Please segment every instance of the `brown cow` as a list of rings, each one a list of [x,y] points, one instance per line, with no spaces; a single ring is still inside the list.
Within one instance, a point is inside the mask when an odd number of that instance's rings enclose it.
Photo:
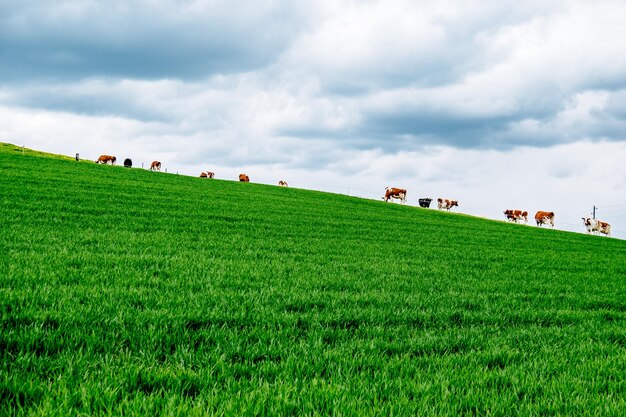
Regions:
[[[245,174],[239,174],[239,181],[242,182],[248,182],[250,181],[248,176]]]
[[[541,226],[545,224],[549,225],[554,228],[554,216],[555,216],[554,212],[540,211],[539,211],[535,214],[535,218],[537,226]]]
[[[606,236],[610,236],[611,232],[611,226],[609,223],[601,221],[598,221],[600,225],[600,227],[599,232],[606,235]]]
[[[288,187],[288,183],[286,181],[280,180],[278,183],[279,186],[284,187]]]
[[[198,177],[203,178],[208,178],[208,176],[206,172],[201,172],[200,176]]]
[[[116,157],[114,156],[106,155],[102,155],[94,162],[98,164],[102,163],[105,164],[106,164],[109,162],[111,162],[112,166],[116,161]]]
[[[453,200],[438,198],[438,208],[441,209],[445,209],[449,211],[453,206],[457,206],[458,208],[458,201],[454,200]]]
[[[406,196],[407,192],[406,189],[397,188],[393,187],[386,187],[385,190],[385,196],[381,198],[386,202],[387,202],[393,199],[399,199],[401,204],[407,203],[406,202]]]
[[[524,219],[524,223],[528,223],[528,213],[525,209],[523,212],[522,210],[522,218]]]
[[[161,167],[161,162],[157,161],[153,161],[151,164],[150,170],[156,171],[160,171]]]
[[[516,223],[519,221],[523,220],[526,224],[528,220],[528,211],[506,209],[504,212],[505,217],[508,221],[512,221]]]

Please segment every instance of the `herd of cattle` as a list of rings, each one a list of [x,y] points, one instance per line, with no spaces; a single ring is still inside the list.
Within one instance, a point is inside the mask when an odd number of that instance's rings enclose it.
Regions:
[[[584,226],[586,227],[587,233],[603,234],[610,237],[611,228],[610,224],[593,218],[582,218]],[[406,199],[407,193],[406,189],[391,187],[385,187],[385,196],[381,198],[386,202],[392,201],[396,198],[402,204],[406,203]],[[516,223],[521,222],[528,223],[528,212],[515,209],[508,209],[503,212],[506,220]],[[537,226],[549,225],[554,228],[554,223],[555,213],[546,211],[537,211],[535,215],[535,219]],[[445,209],[449,211],[452,207],[457,206],[459,201],[440,198],[437,198],[438,209]],[[429,208],[432,201],[432,198],[418,198],[419,206],[425,208]]]
[[[107,155],[102,155],[94,162],[97,164],[106,164],[110,163],[112,165],[116,164],[117,159],[115,156]],[[150,166],[151,171],[160,171],[162,165],[160,161],[153,161]],[[215,176],[214,172],[207,171],[205,172],[201,172],[199,176],[201,178],[213,179]],[[245,174],[239,174],[239,182],[250,182],[249,176]],[[132,161],[127,158],[124,162],[124,167],[132,167]],[[288,187],[288,182],[281,180],[278,183],[279,186],[284,187]],[[78,155],[77,158],[78,161]]]
[[[602,234],[610,236],[611,228],[610,224],[593,218],[582,218],[584,226],[586,227],[587,233]],[[386,202],[393,201],[393,199],[399,200],[401,204],[406,204],[407,189],[392,187],[385,187],[385,195],[381,198]],[[503,212],[506,220],[515,223],[523,222],[527,225],[529,212],[515,209],[508,209]],[[555,212],[537,211],[535,215],[535,219],[537,226],[549,225],[554,228],[554,222]],[[458,207],[459,205],[457,200],[437,198],[438,209],[444,209],[449,211],[453,207]],[[110,162],[113,165],[116,161],[116,157],[108,155],[101,155],[96,162],[98,164],[106,164]],[[423,208],[429,208],[432,201],[432,198],[418,198],[419,206]],[[150,170],[155,171],[161,171],[161,162],[157,161],[153,161],[150,166]],[[204,178],[211,179],[216,176],[213,172],[208,171],[200,173],[199,177]],[[250,182],[248,175],[244,174],[239,174],[239,182]],[[281,180],[277,184],[282,187],[288,187],[288,182]],[[124,165],[128,167],[132,166],[132,161],[126,159]]]

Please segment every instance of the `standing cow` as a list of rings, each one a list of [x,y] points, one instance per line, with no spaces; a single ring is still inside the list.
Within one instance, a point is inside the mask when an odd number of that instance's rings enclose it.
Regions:
[[[432,201],[432,199],[430,198],[420,198],[418,201],[420,207],[425,208],[429,208]]]
[[[596,219],[590,218],[582,218],[584,224],[587,230],[588,234],[592,233],[605,234],[606,236],[610,236],[611,230],[611,224]]]
[[[106,164],[110,162],[111,162],[112,166],[116,162],[116,158],[115,156],[107,155],[101,155],[95,162],[95,163],[100,164]]]
[[[244,174],[239,174],[239,181],[242,182],[248,182],[250,181],[248,175]]]
[[[280,180],[278,183],[279,186],[284,187],[288,187],[288,183],[286,181]]]
[[[406,202],[406,197],[407,191],[404,189],[392,187],[386,187],[385,190],[386,190],[385,195],[386,196],[382,197],[385,202],[387,202],[391,200],[392,199],[399,199],[401,204],[407,203]]]
[[[449,211],[452,207],[457,206],[458,208],[458,202],[457,200],[453,200],[438,198],[438,209],[445,209]]]
[[[155,171],[160,171],[161,167],[161,162],[159,161],[154,161],[151,163],[150,170]]]
[[[599,232],[602,234],[605,234],[606,236],[610,236],[611,232],[611,225],[608,223],[600,221],[598,221],[600,224]]]
[[[512,221],[516,223],[522,220],[526,223],[527,223],[528,219],[528,211],[506,209],[504,212],[505,217],[508,221]]]
[[[554,212],[540,211],[539,211],[535,214],[535,218],[537,226],[543,226],[544,224],[549,225],[554,228],[554,216],[555,216]]]

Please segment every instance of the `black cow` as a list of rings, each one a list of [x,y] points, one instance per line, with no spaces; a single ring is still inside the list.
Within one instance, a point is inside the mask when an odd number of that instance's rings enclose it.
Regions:
[[[429,208],[432,201],[432,199],[430,198],[421,198],[417,201],[419,202],[419,206],[425,208]]]

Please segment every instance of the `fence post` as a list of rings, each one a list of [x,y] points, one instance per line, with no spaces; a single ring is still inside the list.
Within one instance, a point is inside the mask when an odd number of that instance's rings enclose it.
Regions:
[[[76,153],[75,157],[76,161],[79,161],[79,153]]]

